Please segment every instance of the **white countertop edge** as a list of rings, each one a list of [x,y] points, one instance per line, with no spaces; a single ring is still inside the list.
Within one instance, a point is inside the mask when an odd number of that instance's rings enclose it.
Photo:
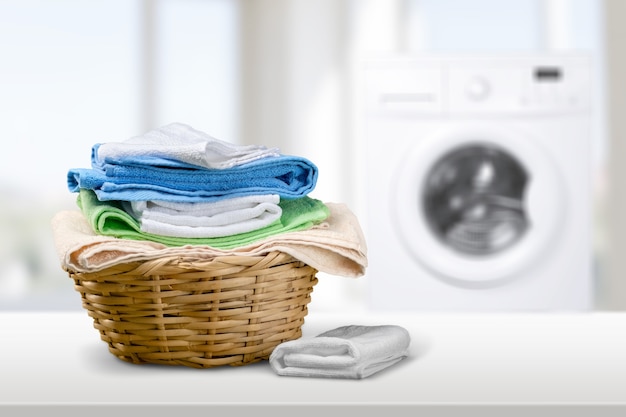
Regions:
[[[342,414],[348,411],[369,416],[384,413],[385,417],[469,417],[473,416],[488,417],[514,417],[525,416],[540,417],[544,416],[553,417],[563,416],[572,417],[623,417],[626,412],[626,404],[586,404],[582,405],[568,404],[319,404],[315,403],[301,404],[269,404],[265,403],[253,404],[83,404],[8,404],[0,405],[0,414],[15,417],[52,414],[67,417],[108,417],[112,416],[119,417],[129,416],[136,417],[138,412],[147,413],[152,417],[170,417],[173,413],[182,412],[189,415],[193,413],[211,413],[211,415],[232,415],[233,411],[240,415],[271,415],[275,417],[318,417],[324,413]]]

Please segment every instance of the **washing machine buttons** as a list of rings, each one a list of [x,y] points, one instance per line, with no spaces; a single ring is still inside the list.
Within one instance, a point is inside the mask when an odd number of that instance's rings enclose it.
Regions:
[[[480,101],[484,100],[489,96],[491,88],[489,83],[484,77],[476,76],[469,80],[468,85],[467,83],[466,93],[469,98],[475,101]]]

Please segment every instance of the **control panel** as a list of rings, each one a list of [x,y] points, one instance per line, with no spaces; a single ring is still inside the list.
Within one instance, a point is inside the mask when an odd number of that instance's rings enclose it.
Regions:
[[[583,56],[541,58],[534,62],[526,58],[516,59],[487,57],[438,59],[417,58],[413,60],[378,62],[366,67],[364,74],[366,111],[371,114],[386,115],[416,115],[429,116],[452,114],[518,114],[568,113],[588,110],[591,102],[589,86],[591,76],[588,63]]]

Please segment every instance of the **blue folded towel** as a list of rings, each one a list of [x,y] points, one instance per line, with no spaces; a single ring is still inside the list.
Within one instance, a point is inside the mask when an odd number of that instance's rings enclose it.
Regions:
[[[277,194],[283,199],[293,199],[305,196],[315,188],[318,175],[317,167],[310,161],[303,157],[283,155],[268,157],[235,167],[222,169],[212,169],[191,165],[187,163],[153,156],[135,156],[118,160],[111,159],[106,163],[92,163],[92,169],[81,168],[69,169],[67,177],[68,187],[71,192],[78,192],[82,188],[94,191],[99,200],[145,201],[154,200],[178,202],[216,201],[220,199],[250,195]]]

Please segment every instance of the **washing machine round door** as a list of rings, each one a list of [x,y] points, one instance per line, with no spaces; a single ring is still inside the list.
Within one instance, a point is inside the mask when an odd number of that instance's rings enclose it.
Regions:
[[[396,232],[411,255],[432,272],[434,276],[452,285],[479,288],[499,285],[519,276],[528,267],[537,264],[558,235],[567,211],[562,178],[553,161],[543,152],[537,139],[515,131],[502,131],[492,128],[465,127],[460,129],[443,131],[422,141],[408,152],[395,177],[395,200],[391,202]]]

